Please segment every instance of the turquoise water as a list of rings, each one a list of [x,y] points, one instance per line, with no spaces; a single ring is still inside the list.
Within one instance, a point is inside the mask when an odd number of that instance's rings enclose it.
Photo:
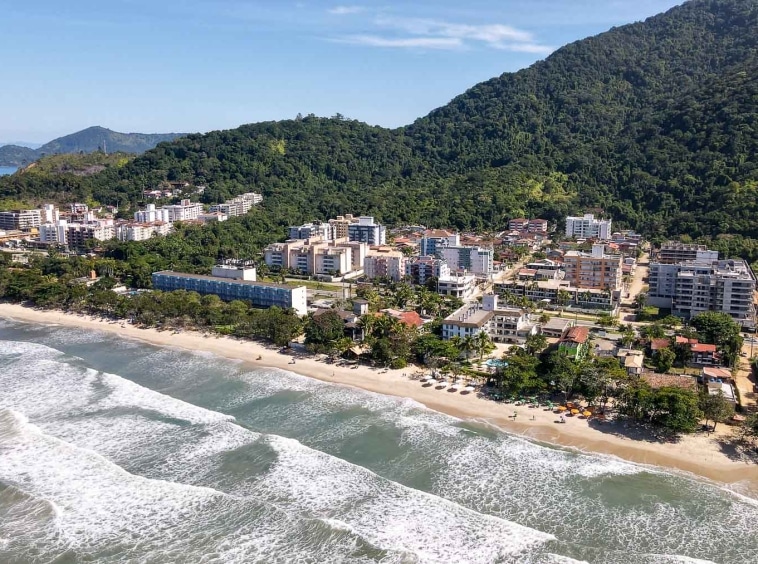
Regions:
[[[6,167],[0,166],[0,176],[9,175],[14,173],[18,168],[19,167]]]
[[[257,369],[240,362],[122,340],[110,335],[67,328],[33,326],[0,321],[0,563],[143,562],[147,563],[348,562],[411,563],[415,562],[656,563],[709,561],[723,563],[754,562],[758,549],[758,503],[714,485],[613,459],[550,448],[425,409],[414,402],[323,383],[280,370]]]

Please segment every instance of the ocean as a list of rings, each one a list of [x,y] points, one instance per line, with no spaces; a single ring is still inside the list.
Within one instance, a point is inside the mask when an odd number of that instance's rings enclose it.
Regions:
[[[12,174],[18,170],[18,167],[14,167],[0,166],[0,176],[8,175]]]
[[[610,563],[755,562],[758,554],[758,502],[708,482],[607,457],[578,453],[535,443],[477,424],[428,410],[417,403],[312,380],[286,371],[263,369],[209,355],[147,345],[98,332],[0,321],[0,563],[315,563]]]

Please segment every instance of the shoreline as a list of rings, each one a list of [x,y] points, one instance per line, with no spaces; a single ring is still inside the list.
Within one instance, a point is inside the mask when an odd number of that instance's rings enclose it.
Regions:
[[[685,472],[731,488],[738,494],[758,498],[758,463],[730,458],[720,440],[730,437],[731,428],[723,423],[714,433],[683,436],[677,443],[667,443],[646,439],[637,429],[627,426],[624,422],[595,424],[573,417],[566,418],[566,424],[556,425],[557,415],[542,408],[515,407],[511,404],[501,404],[481,398],[476,394],[462,394],[423,386],[421,382],[403,376],[404,370],[375,369],[362,365],[356,368],[326,364],[313,357],[298,357],[295,364],[291,363],[292,354],[280,354],[277,347],[222,336],[191,331],[164,331],[135,327],[124,321],[108,321],[82,314],[73,314],[55,310],[39,310],[16,304],[0,303],[0,318],[35,324],[56,325],[103,331],[154,345],[175,347],[193,352],[202,351],[231,359],[244,361],[253,367],[281,369],[329,383],[349,386],[380,394],[411,399],[430,409],[470,422],[491,425],[505,432],[531,440],[588,454],[610,455],[629,462]]]

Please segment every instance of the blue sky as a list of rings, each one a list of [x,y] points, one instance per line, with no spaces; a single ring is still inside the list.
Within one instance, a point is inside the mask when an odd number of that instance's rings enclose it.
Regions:
[[[391,0],[375,2],[330,2],[318,0],[13,0],[0,7],[0,141],[42,142],[96,124],[120,131],[158,132],[224,129],[256,121],[292,118],[298,113],[338,114],[380,125],[397,126],[411,122],[480,81],[530,65],[562,45],[622,24],[640,20],[681,3],[675,0]]]

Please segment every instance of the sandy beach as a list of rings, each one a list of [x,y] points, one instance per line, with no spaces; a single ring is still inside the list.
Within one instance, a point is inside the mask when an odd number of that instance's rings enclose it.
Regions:
[[[707,479],[729,485],[737,492],[758,497],[758,465],[739,456],[727,442],[732,431],[730,427],[720,424],[716,433],[687,436],[675,443],[663,443],[642,437],[621,422],[592,423],[580,418],[566,417],[566,424],[556,424],[558,416],[542,408],[516,407],[511,404],[501,404],[470,394],[440,390],[404,376],[413,372],[413,367],[403,370],[378,370],[363,366],[355,368],[327,364],[311,357],[298,357],[295,364],[290,363],[293,357],[259,343],[188,331],[178,332],[139,328],[122,321],[106,321],[87,316],[32,309],[14,304],[0,304],[0,317],[38,324],[55,324],[115,333],[125,338],[136,339],[156,345],[176,347],[192,351],[205,351],[227,358],[243,360],[253,365],[283,369],[331,383],[352,386],[373,392],[412,399],[430,408],[459,418],[489,423],[509,432],[543,442],[590,452],[612,455],[632,462],[685,471]]]

